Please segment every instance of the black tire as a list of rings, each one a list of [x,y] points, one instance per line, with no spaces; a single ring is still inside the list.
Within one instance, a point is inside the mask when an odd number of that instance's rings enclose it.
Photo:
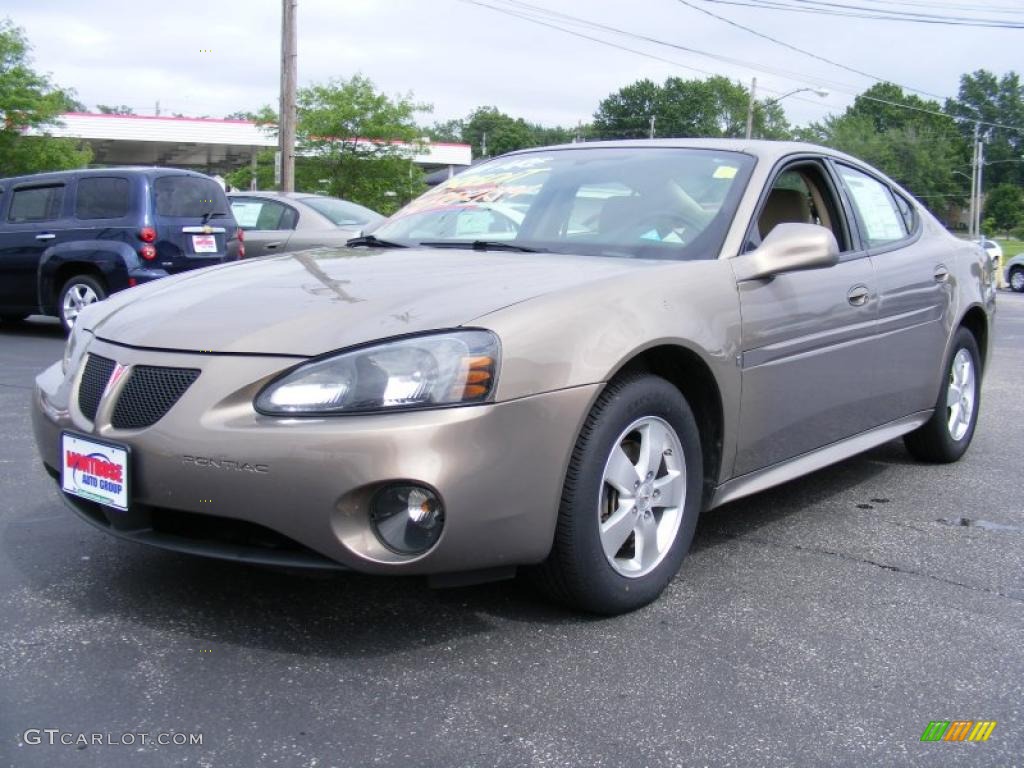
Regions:
[[[1024,267],[1015,267],[1010,271],[1009,280],[1009,287],[1016,292],[1024,292]]]
[[[58,296],[58,315],[66,332],[70,331],[74,321],[74,317],[69,317],[66,311],[66,299],[71,292],[80,289],[91,291],[96,296],[95,301],[100,301],[106,298],[108,294],[105,286],[98,278],[85,274],[79,274],[70,278],[64,283]]]
[[[929,421],[903,438],[909,452],[918,460],[936,463],[950,463],[959,460],[969,447],[976,427],[981,404],[981,377],[982,371],[977,343],[972,333],[961,326],[956,332],[949,356],[944,362],[945,374],[933,414]],[[949,390],[953,379],[953,362],[961,350],[965,350],[970,357],[974,372],[973,384],[974,404],[967,429],[959,439],[954,439],[949,426],[950,411],[947,402]]]
[[[27,313],[23,314],[19,313],[17,314],[0,314],[0,322],[7,324],[19,323],[25,320],[30,315]]]
[[[553,548],[547,560],[532,572],[534,582],[552,598],[585,611],[608,615],[624,613],[643,606],[658,597],[678,571],[689,548],[702,504],[703,464],[697,424],[689,405],[677,388],[664,379],[649,374],[631,374],[609,383],[596,402],[582,429],[571,458],[564,485]],[[674,430],[683,450],[686,473],[685,493],[680,524],[674,540],[653,570],[640,577],[624,576],[614,569],[605,555],[600,538],[600,500],[606,463],[620,436],[634,421],[646,417],[658,417]]]

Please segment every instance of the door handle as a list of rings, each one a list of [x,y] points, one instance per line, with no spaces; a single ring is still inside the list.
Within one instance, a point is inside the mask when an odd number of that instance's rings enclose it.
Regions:
[[[863,285],[856,285],[849,290],[847,296],[849,304],[853,306],[863,306],[867,301],[869,294],[868,288]]]
[[[269,250],[277,248],[283,244],[279,241],[275,241],[277,242],[273,242],[265,244],[265,248]]]
[[[933,274],[935,281],[939,282],[943,282],[949,279],[949,272],[945,265],[939,264],[935,269]]]
[[[35,235],[35,239],[43,241],[50,240],[55,238],[55,234],[51,233],[45,233],[41,234]]]

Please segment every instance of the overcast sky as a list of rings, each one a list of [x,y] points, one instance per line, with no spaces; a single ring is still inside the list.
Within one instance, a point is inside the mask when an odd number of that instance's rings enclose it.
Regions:
[[[701,72],[619,50],[457,0],[298,0],[299,84],[363,73],[389,94],[412,92],[417,100],[434,105],[434,114],[420,116],[421,123],[463,116],[480,104],[489,104],[537,123],[570,125],[589,120],[601,98],[639,78],[704,77]],[[127,104],[140,114],[152,114],[159,99],[162,111],[216,117],[277,102],[281,0],[88,0],[6,0],[3,12],[28,33],[36,68],[50,73],[57,84],[73,88],[83,103]],[[986,29],[848,19],[690,1],[695,4],[812,52],[904,85],[945,96],[955,96],[960,74],[982,68],[1002,74],[1013,68],[1023,70],[1024,30]],[[585,32],[699,70],[721,74],[748,83],[756,75],[760,95],[775,96],[800,87],[824,87],[831,92],[825,99],[805,92],[783,101],[791,121],[801,124],[840,110],[873,81],[784,48],[702,14],[674,0],[530,0],[535,5],[746,62],[770,72],[600,32]],[[992,7],[1022,9],[1021,0],[987,0]],[[930,12],[941,12],[943,6],[964,5],[964,0],[936,0]]]

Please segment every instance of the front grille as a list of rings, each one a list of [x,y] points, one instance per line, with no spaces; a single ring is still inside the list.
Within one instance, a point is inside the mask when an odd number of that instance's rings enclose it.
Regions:
[[[134,366],[115,407],[112,418],[112,426],[119,429],[137,429],[154,425],[175,404],[199,375],[200,371],[196,369],[176,368],[149,366]]]
[[[116,365],[115,361],[91,353],[88,358],[84,369],[79,387],[78,401],[79,409],[90,421],[95,420],[96,412],[101,398]]]

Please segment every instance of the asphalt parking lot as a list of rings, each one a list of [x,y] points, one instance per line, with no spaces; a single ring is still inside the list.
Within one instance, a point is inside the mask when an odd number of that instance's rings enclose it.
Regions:
[[[1001,293],[996,350],[983,390],[981,419],[971,451],[957,466],[919,466],[896,441],[822,472],[706,514],[682,572],[658,603],[625,617],[591,620],[547,604],[519,581],[433,592],[420,580],[374,579],[354,575],[300,576],[190,558],[117,541],[77,520],[63,505],[36,457],[28,414],[33,375],[61,355],[63,340],[56,323],[39,319],[0,329],[0,684],[0,765],[23,766],[696,766],[841,765],[1018,766],[1024,764],[1024,512],[1020,391],[1024,377],[1024,295]],[[67,734],[202,734],[202,745],[109,744],[26,744],[27,729],[56,729]],[[921,743],[922,732],[932,720],[994,720],[999,723],[986,743]]]

